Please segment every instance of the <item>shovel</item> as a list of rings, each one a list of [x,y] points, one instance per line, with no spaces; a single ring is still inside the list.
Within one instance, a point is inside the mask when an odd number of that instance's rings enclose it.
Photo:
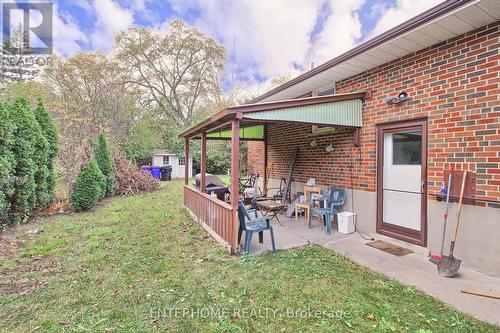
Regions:
[[[459,204],[457,214],[457,220],[455,228],[455,232],[452,240],[451,240],[449,256],[442,256],[442,258],[438,265],[438,271],[441,276],[449,278],[454,276],[458,272],[461,262],[461,260],[454,258],[453,255],[454,248],[457,237],[459,227],[461,211],[462,203],[466,181],[467,175],[467,171],[464,171],[459,200]]]
[[[446,196],[446,200],[444,218],[444,222],[443,229],[441,246],[440,255],[442,259],[444,252],[444,247],[446,231],[447,222],[448,218],[449,206],[449,202],[451,190],[451,185],[453,169],[453,166],[450,166]]]

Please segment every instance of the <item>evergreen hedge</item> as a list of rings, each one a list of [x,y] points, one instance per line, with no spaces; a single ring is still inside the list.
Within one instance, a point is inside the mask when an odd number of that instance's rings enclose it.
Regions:
[[[29,217],[30,213],[36,206],[37,201],[36,194],[35,174],[37,171],[37,166],[34,160],[36,145],[37,133],[37,123],[33,113],[28,107],[26,100],[20,99],[16,99],[10,108],[10,118],[14,126],[13,137],[11,149],[15,159],[14,168],[14,174],[16,178],[14,188],[14,192],[10,200],[9,216],[11,223],[18,224],[26,221]]]
[[[13,140],[13,125],[10,118],[8,105],[3,102],[0,106],[0,226],[6,224],[7,224],[9,206],[9,199],[14,192],[13,181],[15,160],[11,148]]]
[[[47,180],[49,176],[49,168],[48,170],[49,158],[48,154],[49,146],[48,139],[43,135],[41,127],[36,120],[36,125],[34,128],[34,133],[35,143],[34,141],[35,151],[33,157],[34,164],[36,169],[34,177],[35,183],[35,194],[36,200],[34,208],[42,208],[48,206],[52,201],[52,197],[48,189]]]
[[[32,110],[26,99],[18,98],[11,102],[4,102],[0,106],[0,226],[18,224],[26,221],[34,210],[47,206],[53,199],[53,185],[48,183],[55,183],[54,171],[52,166],[57,153],[57,134],[51,119],[44,109],[42,103],[37,106],[44,110]],[[40,111],[40,116],[36,115]]]
[[[48,113],[45,109],[40,99],[37,107],[34,111],[36,119],[40,126],[42,133],[48,143],[45,162],[46,172],[47,172],[45,181],[46,183],[46,192],[45,194],[46,198],[43,202],[52,202],[54,198],[54,194],[53,194],[56,182],[54,167],[54,161],[58,153],[58,143],[57,132],[52,120]]]
[[[116,168],[114,160],[108,148],[105,136],[100,134],[97,141],[89,140],[89,146],[93,148],[94,152],[94,156],[88,164],[84,166],[78,175],[72,190],[71,202],[73,207],[76,211],[88,211],[95,207],[99,200],[105,197],[114,195],[116,190]]]
[[[103,191],[106,191],[102,187],[104,176],[99,168],[95,158],[93,158],[80,172],[73,187],[73,192],[71,198],[71,202],[76,211],[88,211],[95,207],[95,206],[102,196]]]
[[[95,150],[95,158],[98,166],[105,178],[104,187],[104,191],[103,195],[107,197],[115,195],[116,185],[116,178],[115,176],[116,168],[113,157],[110,152],[108,148],[105,136],[101,133],[98,138],[97,144]]]

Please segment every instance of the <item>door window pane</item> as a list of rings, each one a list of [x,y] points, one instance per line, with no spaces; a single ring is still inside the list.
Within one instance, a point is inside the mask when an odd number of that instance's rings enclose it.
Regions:
[[[422,149],[422,132],[412,132],[410,133],[395,133],[392,135],[393,141],[393,165],[421,165]]]
[[[163,156],[163,163],[164,165],[168,165],[169,163],[169,156]]]

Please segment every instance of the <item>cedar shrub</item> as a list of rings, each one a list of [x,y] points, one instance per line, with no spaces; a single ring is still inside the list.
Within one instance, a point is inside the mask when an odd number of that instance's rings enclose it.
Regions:
[[[71,201],[72,205],[76,211],[88,211],[95,207],[102,195],[102,192],[106,190],[101,187],[103,182],[104,177],[98,166],[95,158],[93,158],[80,172],[73,187],[73,192],[71,196]]]
[[[35,192],[36,200],[32,208],[38,208],[45,207],[53,200],[48,188],[47,181],[49,174],[48,163],[49,159],[48,155],[49,145],[48,141],[43,134],[38,121],[35,121],[35,125],[33,131],[33,133],[35,140],[34,144],[35,148],[33,156],[33,159],[36,169],[34,177],[36,187]]]
[[[40,99],[37,106],[37,107],[34,111],[35,117],[47,142],[47,149],[45,163],[46,176],[45,181],[46,185],[45,190],[45,200],[40,200],[43,206],[53,201],[55,184],[56,180],[54,168],[54,162],[58,152],[58,143],[57,132],[51,117],[45,109]]]
[[[12,152],[15,159],[14,168],[14,174],[15,178],[14,187],[14,191],[10,200],[9,217],[11,223],[18,224],[26,221],[29,217],[31,211],[37,204],[36,193],[35,174],[37,171],[37,166],[33,158],[35,154],[37,123],[33,113],[29,108],[26,100],[17,98],[10,107],[10,118],[14,127],[12,145]]]
[[[35,111],[31,109],[26,99],[17,97],[13,102],[0,104],[0,225],[18,224],[26,221],[34,210],[47,205],[53,200],[54,176],[53,161],[57,154],[57,139],[55,129],[51,119],[40,103]]]
[[[0,106],[0,227],[7,224],[8,218],[7,214],[9,209],[9,200],[14,192],[13,181],[15,160],[12,151],[11,152],[13,141],[13,132],[14,128],[10,118],[8,105],[5,103],[1,103]]]
[[[116,168],[113,157],[108,148],[105,136],[102,134],[100,134],[96,145],[95,152],[95,158],[99,168],[104,176],[105,180],[104,187],[105,191],[103,194],[108,197],[115,195],[116,185],[116,178],[115,176]]]

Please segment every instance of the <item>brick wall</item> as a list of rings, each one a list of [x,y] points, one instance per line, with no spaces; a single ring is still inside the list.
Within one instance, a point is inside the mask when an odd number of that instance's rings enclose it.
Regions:
[[[247,167],[248,173],[258,173],[263,176],[265,171],[264,161],[265,151],[265,147],[264,142],[260,141],[247,141],[248,148],[247,163]]]
[[[279,178],[287,176],[296,147],[299,147],[299,153],[296,163],[293,176],[294,181],[307,182],[311,177],[315,178],[318,185],[334,185],[346,187],[351,187],[352,166],[356,161],[358,155],[352,143],[354,131],[349,129],[339,129],[335,134],[317,135],[312,135],[312,125],[300,124],[283,123],[268,125],[268,158],[271,178]],[[352,178],[355,187],[369,188],[370,175],[360,179],[359,173],[355,173]],[[325,147],[333,143],[334,151],[326,152]],[[309,146],[312,140],[316,140],[316,147]]]
[[[337,83],[337,94],[372,89],[373,98],[366,100],[363,109],[363,126],[361,134],[361,150],[354,148],[352,144],[352,131],[342,130],[336,135],[312,136],[310,125],[283,124],[268,124],[268,162],[273,164],[272,178],[286,177],[294,147],[302,147],[294,179],[302,182],[314,176],[321,185],[337,185],[350,187],[352,162],[354,188],[369,191],[375,191],[376,171],[376,124],[424,117],[428,118],[428,194],[439,193],[444,171],[452,163],[456,169],[466,169],[477,173],[477,198],[500,201],[500,101],[499,74],[500,22],[487,26],[386,64]],[[396,95],[402,91],[408,92],[411,99],[400,106],[386,106],[385,98]],[[324,146],[331,141],[336,149],[331,153],[324,152]],[[318,149],[307,148],[312,137],[318,140]]]

